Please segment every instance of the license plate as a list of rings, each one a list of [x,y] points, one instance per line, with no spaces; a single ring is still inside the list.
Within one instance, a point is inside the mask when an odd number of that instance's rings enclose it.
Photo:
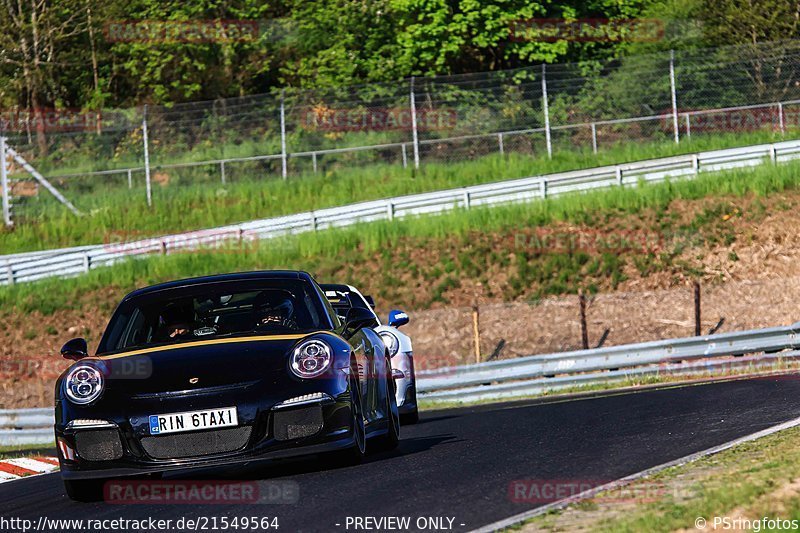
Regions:
[[[192,431],[204,429],[237,426],[238,424],[237,412],[235,407],[157,415],[149,415],[150,434],[155,435],[170,433]]]

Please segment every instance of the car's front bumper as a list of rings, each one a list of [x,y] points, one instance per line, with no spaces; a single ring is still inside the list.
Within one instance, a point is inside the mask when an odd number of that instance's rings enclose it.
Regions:
[[[154,436],[142,434],[141,430],[125,421],[118,421],[101,428],[74,428],[56,425],[55,434],[60,452],[61,472],[64,479],[106,478],[234,465],[246,465],[262,461],[339,450],[353,445],[351,402],[349,392],[343,391],[335,397],[329,395],[318,401],[291,407],[276,408],[274,404],[259,410],[255,417],[243,420],[243,425],[238,427]],[[225,448],[223,433],[229,429],[238,430],[238,435],[246,434],[246,441],[234,449]],[[208,444],[208,449],[197,448],[197,440]]]

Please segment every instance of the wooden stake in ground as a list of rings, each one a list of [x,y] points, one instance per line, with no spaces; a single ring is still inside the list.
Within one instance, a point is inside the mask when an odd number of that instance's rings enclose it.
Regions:
[[[694,304],[695,326],[695,336],[699,336],[702,334],[701,329],[701,302],[700,285],[698,281],[694,281],[693,285],[694,293]]]
[[[583,290],[579,290],[579,295],[580,321],[581,331],[581,335],[582,347],[584,350],[589,349],[588,334],[586,315],[586,299]]]
[[[479,320],[479,307],[476,305],[472,307],[473,337],[474,335],[474,348],[475,362],[480,364],[481,360],[480,343]]]

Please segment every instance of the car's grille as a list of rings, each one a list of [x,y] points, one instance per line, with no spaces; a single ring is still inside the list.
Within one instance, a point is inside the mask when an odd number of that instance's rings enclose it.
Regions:
[[[90,461],[98,461],[115,460],[121,458],[123,454],[122,444],[117,429],[103,429],[99,430],[83,430],[76,432],[75,437],[76,450],[79,456],[84,459]]]
[[[142,438],[140,442],[146,453],[155,459],[167,459],[191,457],[216,454],[234,451],[243,448],[249,440],[252,430],[252,426],[241,426],[236,428],[175,434],[173,435],[151,436]]]
[[[322,429],[324,423],[322,409],[320,405],[311,405],[313,406],[285,409],[279,410],[274,412],[273,427],[274,438],[279,441],[296,439],[314,435]]]

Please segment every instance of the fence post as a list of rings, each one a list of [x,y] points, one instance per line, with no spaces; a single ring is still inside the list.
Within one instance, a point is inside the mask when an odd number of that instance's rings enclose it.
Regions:
[[[280,109],[280,118],[281,140],[282,177],[284,180],[287,179],[287,147],[286,138],[285,115],[285,89],[281,90]]]
[[[542,63],[542,99],[544,119],[546,143],[548,158],[552,158],[552,152],[551,135],[550,126],[549,111],[546,76],[546,64]]]
[[[587,350],[589,349],[588,335],[588,331],[586,313],[586,298],[583,290],[579,290],[579,309],[580,319],[581,337],[581,341],[582,349]]]
[[[783,111],[783,107],[782,102],[779,102],[778,104],[779,126],[781,134],[785,134],[785,129]]]
[[[2,208],[3,220],[6,226],[10,227],[12,224],[10,208],[10,190],[8,182],[7,167],[6,137],[0,136],[0,191],[2,194]]]
[[[406,145],[407,144],[403,143],[401,144],[402,162],[403,168],[407,168],[407,152]]]
[[[316,152],[312,152],[312,158],[313,172],[316,173],[317,173],[318,168],[317,163],[317,154]]]
[[[225,163],[224,161],[220,161],[220,170],[221,182],[223,185],[226,184],[226,178]]]
[[[670,60],[669,64],[670,74],[671,99],[673,119],[674,140],[677,144],[679,141],[679,131],[678,120],[677,101],[676,86],[674,64],[674,50],[670,50]]]
[[[129,189],[132,189],[133,184],[132,179],[132,169],[128,169],[127,171],[128,185]]]
[[[701,297],[700,286],[699,282],[695,281],[693,282],[694,300],[695,336],[701,336]]]
[[[691,129],[690,120],[690,116],[688,113],[684,115],[686,116],[685,117],[686,135],[688,139],[691,139]]]
[[[481,362],[480,340],[479,317],[479,308],[476,304],[472,308],[473,341],[473,345],[476,364]]]
[[[148,206],[152,207],[152,199],[151,176],[150,170],[149,147],[148,132],[147,115],[148,107],[146,104],[144,107],[142,129],[143,134],[144,154],[146,188],[147,202]]]
[[[597,155],[597,138],[596,125],[593,121],[591,124],[591,131],[592,143],[593,153]]]
[[[415,98],[414,79],[413,75],[410,80],[410,100],[411,116],[412,134],[413,146],[414,166],[415,170],[419,168],[419,147],[417,123],[416,106]]]
[[[503,135],[502,133],[498,133],[498,144],[500,156],[504,154],[504,148]]]

